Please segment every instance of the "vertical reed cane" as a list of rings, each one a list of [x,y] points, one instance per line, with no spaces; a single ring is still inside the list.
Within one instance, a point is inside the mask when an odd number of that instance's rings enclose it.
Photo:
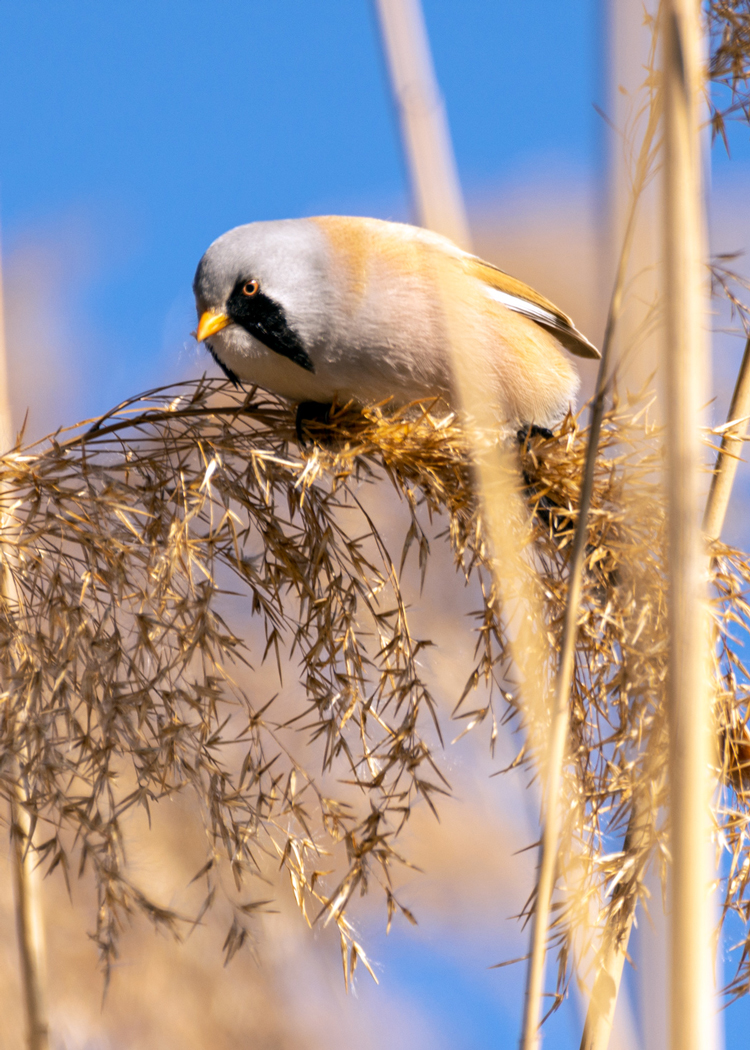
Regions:
[[[670,954],[670,1042],[673,1050],[711,1050],[715,1045],[713,954],[710,894],[710,703],[707,678],[708,643],[706,605],[707,560],[700,528],[700,409],[705,397],[707,363],[706,262],[699,123],[702,41],[698,0],[667,0],[663,8],[662,57],[665,98],[665,152],[663,212],[666,357],[666,484],[669,519],[669,655],[667,692],[672,870],[671,875]]]
[[[10,806],[11,828],[11,863],[13,871],[17,936],[22,979],[28,1050],[47,1050],[49,1044],[45,986],[45,959],[42,915],[39,894],[39,874],[35,867],[32,839],[33,829],[24,805],[25,799],[23,788],[19,781],[16,800]],[[13,437],[10,406],[5,330],[2,266],[0,261],[0,443],[4,452],[13,444]],[[0,565],[0,583],[4,596],[13,600],[8,562],[12,560],[12,551],[6,551]],[[12,541],[5,535],[2,540],[12,548]]]
[[[11,805],[13,850],[12,855],[17,933],[23,983],[24,1004],[26,1016],[28,1050],[47,1050],[49,1045],[45,987],[44,948],[44,929],[39,897],[38,873],[34,866],[34,855],[31,846],[31,823],[23,807],[23,790],[19,785],[18,800]]]
[[[435,76],[423,14],[419,0],[374,0],[388,66],[391,86],[400,121],[402,142],[408,165],[411,188],[420,224],[450,238],[466,249],[470,248],[470,234],[458,177],[444,105]]]

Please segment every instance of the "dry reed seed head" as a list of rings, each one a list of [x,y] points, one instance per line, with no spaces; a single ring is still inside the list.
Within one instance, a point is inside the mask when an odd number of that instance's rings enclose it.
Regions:
[[[20,771],[41,857],[49,869],[92,870],[98,889],[97,939],[105,966],[113,961],[122,922],[134,911],[179,930],[184,919],[146,897],[129,878],[121,825],[130,810],[189,789],[200,802],[208,833],[205,910],[232,874],[234,915],[224,948],[228,958],[247,941],[256,905],[243,899],[246,885],[272,862],[284,868],[301,913],[339,926],[347,980],[365,957],[346,912],[355,895],[381,887],[389,919],[401,906],[390,879],[394,866],[409,862],[396,849],[396,835],[420,799],[435,809],[447,788],[439,752],[445,700],[465,730],[487,722],[492,743],[503,721],[521,730],[518,763],[533,761],[509,656],[513,625],[505,622],[491,573],[461,427],[420,405],[403,412],[341,408],[328,428],[329,439],[299,452],[289,407],[254,390],[245,396],[222,382],[201,380],[134,399],[99,421],[1,459],[4,559],[14,585],[0,602],[0,657],[6,672],[0,719],[0,790],[10,798]],[[552,941],[558,949],[558,996],[564,992],[582,944],[643,890],[643,873],[651,860],[663,865],[666,749],[664,745],[665,613],[665,514],[658,478],[661,449],[640,400],[615,401],[604,421],[591,514],[571,707],[571,749]],[[744,554],[717,544],[713,564],[716,706],[723,804],[717,818],[736,873],[748,871],[747,680],[738,632],[747,627],[750,566]],[[539,574],[544,595],[548,682],[555,673],[567,592],[566,575],[587,433],[570,415],[551,439],[533,435],[519,449],[517,484],[529,501],[528,573]],[[432,521],[443,522],[458,574],[474,582],[477,607],[465,630],[476,642],[463,696],[434,698],[418,653],[428,640],[414,637],[398,571],[412,550],[422,575],[431,571]],[[389,484],[401,499],[408,519],[401,537],[387,537],[362,498],[361,482]],[[253,688],[263,658],[276,665],[279,678],[300,672],[305,699],[293,702]],[[750,903],[746,879],[726,881],[725,907],[743,918]],[[233,619],[237,594],[263,630],[260,648]],[[640,814],[640,834],[623,841],[633,808]],[[750,964],[743,954],[735,980],[747,979]],[[312,745],[307,752],[290,745],[290,733]]]
[[[712,291],[712,297],[725,300],[729,303],[730,317],[739,321],[741,329],[731,329],[733,334],[741,333],[747,338],[750,334],[750,308],[746,305],[747,295],[750,290],[750,281],[735,271],[731,264],[740,259],[741,253],[735,252],[717,255],[713,260],[710,267]]]
[[[711,52],[708,69],[708,79],[715,89],[711,104],[711,123],[714,137],[721,136],[727,144],[726,123],[728,119],[750,120],[750,8],[746,0],[710,0],[706,5],[707,25],[711,46]]]

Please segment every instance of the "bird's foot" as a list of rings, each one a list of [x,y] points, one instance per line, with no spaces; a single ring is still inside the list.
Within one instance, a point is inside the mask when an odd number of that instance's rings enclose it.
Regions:
[[[550,429],[533,424],[526,424],[517,431],[517,438],[519,445],[524,445],[531,437],[540,437],[546,440],[551,439],[554,435]]]
[[[312,401],[305,401],[298,404],[296,413],[295,428],[298,441],[301,447],[307,447],[309,443],[304,433],[305,424],[309,422],[327,425],[330,423],[331,404]]]
[[[534,477],[533,466],[539,452],[535,452],[526,468],[522,468],[522,474],[525,484],[526,496],[533,508],[533,512],[553,534],[560,536],[571,528],[570,517],[563,512],[563,508],[557,506],[551,494],[538,495],[538,480]],[[550,429],[533,424],[524,424],[517,432],[517,440],[522,456],[529,452],[529,444],[532,438],[540,438],[546,441],[554,438],[554,433]]]

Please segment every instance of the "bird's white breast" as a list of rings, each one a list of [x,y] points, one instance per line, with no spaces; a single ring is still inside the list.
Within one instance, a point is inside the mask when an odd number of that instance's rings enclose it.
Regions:
[[[238,325],[233,324],[211,337],[210,342],[213,350],[227,368],[245,382],[256,384],[293,401],[316,401],[327,403],[333,400],[333,393],[329,383],[316,372],[312,374],[287,358],[269,349]]]

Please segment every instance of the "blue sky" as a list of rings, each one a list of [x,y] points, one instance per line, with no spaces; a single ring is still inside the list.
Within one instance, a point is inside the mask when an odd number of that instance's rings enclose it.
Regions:
[[[29,244],[53,245],[33,259],[31,309],[50,314],[60,330],[57,367],[69,380],[60,388],[58,424],[101,411],[141,388],[211,366],[191,346],[191,281],[198,259],[211,240],[233,225],[254,220],[333,212],[407,219],[410,214],[404,170],[372,12],[367,0],[249,0],[242,4],[221,0],[44,0],[0,0],[0,204],[5,250],[10,261]],[[537,0],[532,5],[488,0],[460,0],[432,0],[423,0],[437,71],[447,106],[461,178],[469,200],[489,200],[511,182],[539,175],[577,180],[592,197],[602,188],[602,122],[593,107],[604,104],[601,5],[592,0]],[[521,978],[484,968],[496,961],[403,933],[386,950],[400,987],[437,1015],[459,1050],[516,1045]],[[548,1042],[562,1050],[576,1044],[574,1023],[562,1016]],[[733,139],[738,164],[750,160],[747,133]]]

